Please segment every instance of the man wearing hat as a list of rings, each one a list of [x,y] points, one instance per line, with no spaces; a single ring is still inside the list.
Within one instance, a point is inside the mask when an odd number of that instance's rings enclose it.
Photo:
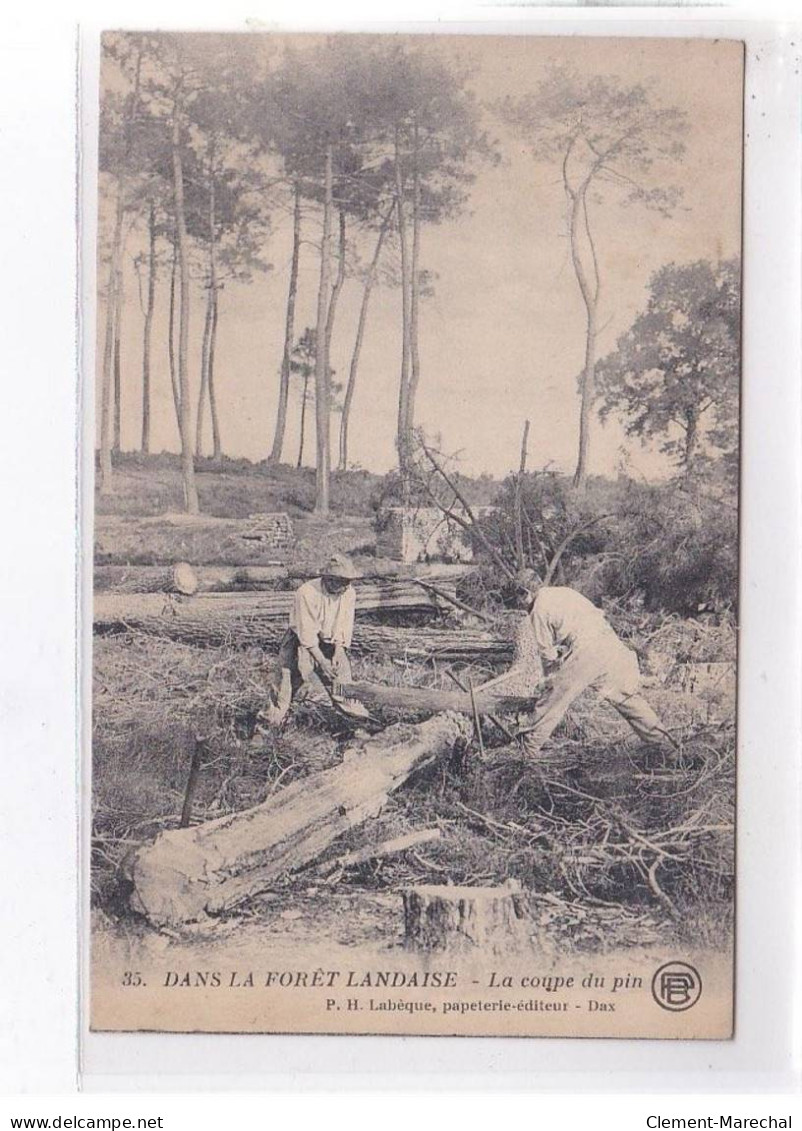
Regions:
[[[528,613],[539,653],[546,666],[554,670],[547,680],[547,692],[537,705],[534,723],[520,732],[524,753],[537,756],[575,699],[591,685],[600,696],[616,709],[642,741],[651,745],[675,745],[656,714],[640,692],[640,674],[636,654],[621,641],[600,610],[579,592],[568,587],[544,586],[533,570],[521,570],[515,578],[514,605]]]
[[[347,651],[352,642],[356,596],[352,582],[359,576],[351,560],[344,554],[334,554],[320,576],[304,583],[296,590],[288,627],[281,642],[279,652],[280,680],[275,703],[270,703],[263,717],[274,726],[283,721],[297,693],[315,671],[328,687],[336,681],[350,682],[351,672]]]

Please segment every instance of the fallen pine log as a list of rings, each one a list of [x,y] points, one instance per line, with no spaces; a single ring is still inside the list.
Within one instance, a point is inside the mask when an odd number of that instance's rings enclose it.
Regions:
[[[193,595],[200,590],[200,582],[197,569],[186,562],[180,562],[173,565],[149,567],[133,567],[97,566],[94,572],[94,585],[95,591],[109,590],[121,593],[176,593],[184,595]]]
[[[356,587],[356,613],[373,612],[444,611],[449,609],[450,602],[411,581],[403,580],[359,582]],[[192,604],[193,611],[200,616],[241,615],[287,620],[294,601],[294,590],[237,592],[207,592],[197,594]],[[133,616],[160,614],[168,593],[97,593],[95,600],[96,616],[98,610],[126,620]],[[183,574],[184,583],[188,585],[190,581],[189,575]],[[187,591],[181,591],[181,595],[192,596]]]
[[[470,692],[422,687],[394,686],[364,682],[336,683],[334,693],[345,698],[354,698],[370,707],[386,707],[411,711],[454,711],[464,714],[473,714],[473,705]],[[477,709],[480,714],[507,713],[532,710],[532,696],[505,696],[494,690],[484,692],[478,688],[474,693]]]
[[[273,611],[263,611],[258,600],[211,599],[207,597],[175,598],[165,595],[132,595],[96,594],[94,604],[94,628],[98,634],[134,630],[196,646],[259,647],[272,650],[277,647],[286,628],[286,616],[278,618]],[[390,656],[413,658],[437,657],[443,660],[467,660],[479,658],[492,661],[509,659],[513,650],[513,642],[500,634],[476,629],[402,628],[356,623],[352,648],[355,653],[382,653]]]
[[[254,591],[274,590],[289,582],[306,580],[319,575],[323,567],[322,562],[315,565],[255,565],[227,566],[178,564],[194,572],[197,593],[238,593]],[[174,571],[178,566],[96,565],[94,572],[94,592],[132,593],[188,592],[175,584]],[[473,567],[462,564],[411,564],[374,562],[359,568],[364,581],[407,582],[419,581],[435,583],[451,595],[456,582],[470,573]]]
[[[449,751],[471,733],[466,719],[444,713],[417,725],[395,724],[375,737],[353,745],[345,753],[343,762],[331,769],[300,779],[254,808],[188,828],[166,831],[132,857],[129,876],[133,884],[131,905],[157,926],[175,926],[229,909],[318,858],[342,833],[378,814],[388,798],[416,770]]]

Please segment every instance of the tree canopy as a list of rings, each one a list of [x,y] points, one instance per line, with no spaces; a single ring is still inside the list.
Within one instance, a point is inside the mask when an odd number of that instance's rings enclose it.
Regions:
[[[660,438],[660,449],[689,473],[707,446],[731,455],[737,443],[740,330],[740,268],[737,260],[727,260],[716,264],[702,260],[683,265],[668,264],[653,275],[646,309],[640,313],[628,331],[619,338],[615,351],[599,362],[597,373],[601,417],[616,413],[623,415],[627,434],[645,439]]]

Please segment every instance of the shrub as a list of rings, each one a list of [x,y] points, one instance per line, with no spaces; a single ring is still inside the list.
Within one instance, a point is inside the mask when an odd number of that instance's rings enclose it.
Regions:
[[[592,480],[585,491],[577,494],[566,477],[550,471],[526,474],[521,485],[522,537],[525,561],[543,577],[557,556],[558,564],[552,568],[551,583],[572,585],[598,603],[608,600],[633,602],[654,610],[690,615],[703,611],[735,610],[737,602],[737,510],[722,492],[711,490],[707,480],[673,481],[653,486],[622,478],[616,481]],[[482,519],[481,526],[486,536],[512,564],[516,559],[516,480],[510,476],[493,500],[498,510]],[[493,562],[487,561],[472,584],[473,600],[483,593],[490,606],[502,600],[504,585]]]

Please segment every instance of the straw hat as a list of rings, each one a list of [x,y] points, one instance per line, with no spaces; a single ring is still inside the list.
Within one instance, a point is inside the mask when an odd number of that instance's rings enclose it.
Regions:
[[[535,570],[530,568],[522,568],[515,574],[514,584],[516,588],[531,591],[536,590],[541,584],[541,579]]]
[[[331,578],[335,578],[348,581],[352,581],[356,579],[360,576],[353,563],[349,557],[343,554],[334,554],[330,559],[323,571],[322,576]]]

